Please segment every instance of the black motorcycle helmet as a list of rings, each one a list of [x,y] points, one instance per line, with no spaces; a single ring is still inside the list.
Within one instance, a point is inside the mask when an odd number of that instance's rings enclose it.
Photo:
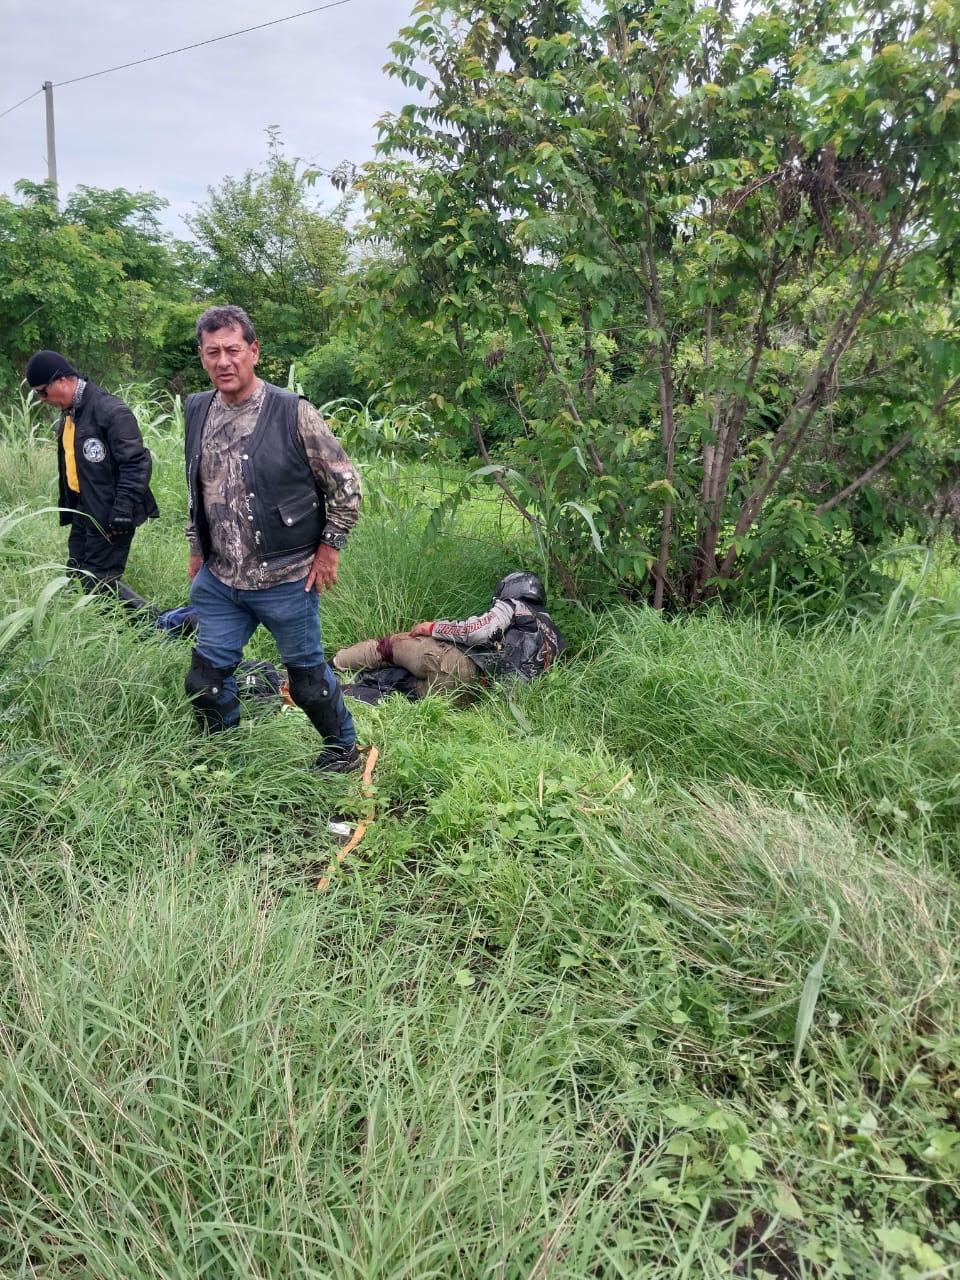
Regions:
[[[543,582],[536,574],[526,571],[515,571],[502,578],[495,588],[493,600],[520,600],[542,607],[546,605],[546,595]]]

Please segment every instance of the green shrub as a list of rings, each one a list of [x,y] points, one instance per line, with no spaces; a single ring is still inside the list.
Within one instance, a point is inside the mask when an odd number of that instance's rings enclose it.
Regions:
[[[360,358],[356,347],[345,338],[334,338],[308,352],[296,362],[296,379],[302,385],[304,394],[315,404],[319,405],[340,398],[346,398],[366,402],[377,389],[359,368]]]

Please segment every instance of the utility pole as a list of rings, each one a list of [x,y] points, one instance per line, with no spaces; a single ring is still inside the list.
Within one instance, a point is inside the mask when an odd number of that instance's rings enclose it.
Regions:
[[[53,82],[47,81],[42,84],[45,95],[48,181],[52,183],[55,202],[58,202],[58,186],[56,152],[53,95]]]

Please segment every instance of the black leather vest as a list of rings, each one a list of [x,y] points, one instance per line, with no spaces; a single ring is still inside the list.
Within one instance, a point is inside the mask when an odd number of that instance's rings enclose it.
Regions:
[[[254,536],[262,559],[269,560],[317,548],[326,520],[324,497],[316,482],[297,428],[299,396],[268,383],[255,429],[244,445],[239,462],[254,519]],[[205,559],[211,554],[211,541],[199,481],[202,432],[215,392],[211,391],[188,396],[185,402],[185,455],[189,510]]]

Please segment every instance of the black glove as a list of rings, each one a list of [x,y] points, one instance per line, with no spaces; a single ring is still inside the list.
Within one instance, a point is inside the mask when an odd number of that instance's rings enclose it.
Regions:
[[[134,526],[132,513],[126,509],[115,507],[109,516],[107,530],[109,534],[123,535],[132,533]]]

